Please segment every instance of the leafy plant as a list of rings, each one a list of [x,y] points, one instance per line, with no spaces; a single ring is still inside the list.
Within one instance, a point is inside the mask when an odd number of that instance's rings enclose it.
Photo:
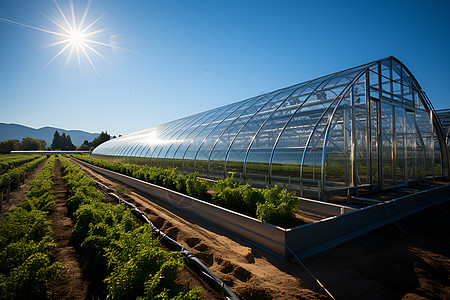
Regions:
[[[107,275],[105,279],[109,299],[155,299],[159,298],[164,299],[198,299],[199,289],[185,291],[174,283],[178,267],[183,266],[184,262],[180,254],[167,251],[161,248],[157,239],[153,236],[152,229],[148,224],[141,225],[136,222],[130,212],[121,205],[116,206],[102,202],[105,198],[100,194],[94,192],[95,188],[92,180],[86,179],[83,171],[68,160],[60,157],[61,162],[69,188],[71,207],[75,223],[74,232],[74,238],[84,252],[88,254],[89,265],[95,270],[100,270]],[[164,177],[168,185],[176,185],[177,174],[172,170],[161,172],[150,172],[152,171],[128,166],[122,171],[131,172],[137,176],[149,176],[164,181],[163,177],[158,177],[163,173],[170,176]],[[117,168],[121,168],[121,166],[113,164]]]

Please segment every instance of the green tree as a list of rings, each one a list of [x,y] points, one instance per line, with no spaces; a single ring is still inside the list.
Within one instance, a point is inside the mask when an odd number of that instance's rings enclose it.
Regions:
[[[39,141],[39,140],[31,138],[32,137],[27,137],[23,138],[20,144],[20,149],[23,150],[27,151],[28,150],[37,150],[41,149],[41,144]]]
[[[19,150],[19,144],[20,144],[19,140],[11,139],[8,140],[0,142],[0,153],[7,154],[8,154],[12,151],[16,151]]]
[[[83,143],[83,145],[85,145],[92,149],[107,141],[108,141],[112,138],[111,137],[106,131],[104,132],[102,131],[100,135],[97,137],[91,142],[88,142],[86,139]]]
[[[66,149],[64,150],[75,150],[76,148],[76,147],[72,142],[70,135],[67,135],[66,140],[66,146],[65,144],[66,148],[65,146]]]
[[[54,134],[53,139],[51,146],[52,149],[55,150],[61,150],[62,146],[62,138],[58,131],[56,130]]]
[[[41,144],[40,149],[45,150],[47,145],[46,141],[42,139],[38,139],[39,143]]]
[[[79,148],[78,146],[78,150],[85,151],[91,150],[90,149],[90,147],[86,144],[83,143]]]
[[[111,138],[111,137],[107,132],[103,132],[103,130],[100,135],[93,140],[90,144],[91,144],[90,146],[94,148],[105,142],[110,140]]]
[[[54,150],[74,150],[77,148],[76,147],[72,142],[70,135],[66,135],[64,131],[60,136],[59,131],[55,131],[54,137],[53,140],[51,147]]]

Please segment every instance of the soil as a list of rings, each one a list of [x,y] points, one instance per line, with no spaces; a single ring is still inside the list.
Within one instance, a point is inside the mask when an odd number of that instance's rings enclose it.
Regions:
[[[389,225],[303,261],[308,268],[322,283],[336,299],[450,299],[450,220],[449,215],[450,201],[439,207],[435,206],[397,222],[402,231],[395,225]],[[180,208],[136,192],[129,188],[123,199],[132,202],[149,216],[154,224],[195,254],[199,258],[242,299],[327,299],[328,297],[323,290],[299,264],[286,261],[255,248],[221,230],[191,216]],[[117,188],[119,184],[80,165],[92,177],[113,189]]]
[[[67,215],[68,209],[66,205],[67,195],[67,189],[64,181],[62,177],[60,163],[58,157],[55,161],[54,189],[55,197],[55,202],[52,213],[48,217],[52,222],[53,236],[57,245],[55,256],[56,260],[63,264],[61,272],[61,279],[51,285],[50,290],[51,299],[85,299],[88,293],[89,283],[83,277],[82,268],[80,267],[79,260],[75,249],[71,242],[71,238],[73,226],[72,221]]]
[[[331,292],[338,299],[450,299],[450,200],[439,206],[434,206],[399,221],[395,224],[388,225],[340,246],[306,260],[305,262],[311,270]]]

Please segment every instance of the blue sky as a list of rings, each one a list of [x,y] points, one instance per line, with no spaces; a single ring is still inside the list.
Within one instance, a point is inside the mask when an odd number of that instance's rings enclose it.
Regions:
[[[450,107],[448,92],[450,63],[450,1],[212,1],[153,1],[93,0],[84,24],[90,23],[105,13],[89,30],[103,30],[90,38],[98,42],[115,46],[93,46],[104,58],[88,51],[98,75],[83,56],[79,64],[74,54],[66,63],[67,50],[48,64],[64,45],[48,46],[62,39],[56,35],[0,21],[0,122],[17,123],[37,128],[49,126],[98,132],[104,130],[116,135],[125,134],[206,110],[392,55],[406,64],[418,80],[437,109]],[[0,18],[51,31],[61,30],[48,17],[63,23],[54,1],[1,0],[0,5]],[[74,0],[75,17],[80,20],[88,1]],[[65,14],[70,18],[69,1],[59,0],[58,3]],[[127,48],[134,51],[124,51],[115,47]]]

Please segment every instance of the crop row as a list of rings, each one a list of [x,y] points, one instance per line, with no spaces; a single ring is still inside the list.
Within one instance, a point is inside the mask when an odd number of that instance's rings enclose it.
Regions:
[[[47,161],[41,171],[30,184],[31,188],[26,197],[25,201],[13,210],[6,213],[0,214],[0,299],[41,299],[46,297],[49,283],[60,275],[61,263],[55,261],[52,253],[56,245],[52,237],[51,221],[47,220],[47,213],[54,202],[53,182],[55,158],[51,157]]]
[[[19,155],[9,154],[7,155],[0,155],[0,174],[4,173],[10,169],[17,167],[23,164],[34,160],[41,156],[42,155]]]
[[[32,161],[25,163],[22,165],[9,170],[0,176],[0,192],[1,192],[7,187],[9,183],[17,180],[22,176],[26,175],[25,174],[33,169],[41,162],[46,158],[45,156],[41,156],[36,159]]]
[[[105,281],[109,299],[198,299],[199,289],[186,291],[175,283],[178,268],[183,266],[184,261],[181,254],[162,249],[151,228],[148,224],[140,224],[135,221],[130,211],[122,206],[103,202],[105,196],[97,189],[94,181],[85,175],[81,169],[65,158],[60,157],[66,184],[69,192],[68,207],[75,224],[73,233],[74,239],[88,258],[88,266],[97,274],[106,274]]]
[[[244,185],[234,180],[232,172],[226,179],[217,181],[213,186],[214,197],[207,193],[209,187],[206,181],[197,178],[197,173],[192,173],[188,175],[177,173],[176,168],[170,168],[166,169],[141,165],[112,162],[91,157],[84,155],[74,155],[74,157],[100,167],[126,175],[151,183],[165,187],[212,203],[258,219],[264,222],[269,223],[287,228],[288,227],[299,225],[300,221],[295,217],[299,201],[294,192],[288,192],[277,187],[261,189],[255,188],[248,183]]]

